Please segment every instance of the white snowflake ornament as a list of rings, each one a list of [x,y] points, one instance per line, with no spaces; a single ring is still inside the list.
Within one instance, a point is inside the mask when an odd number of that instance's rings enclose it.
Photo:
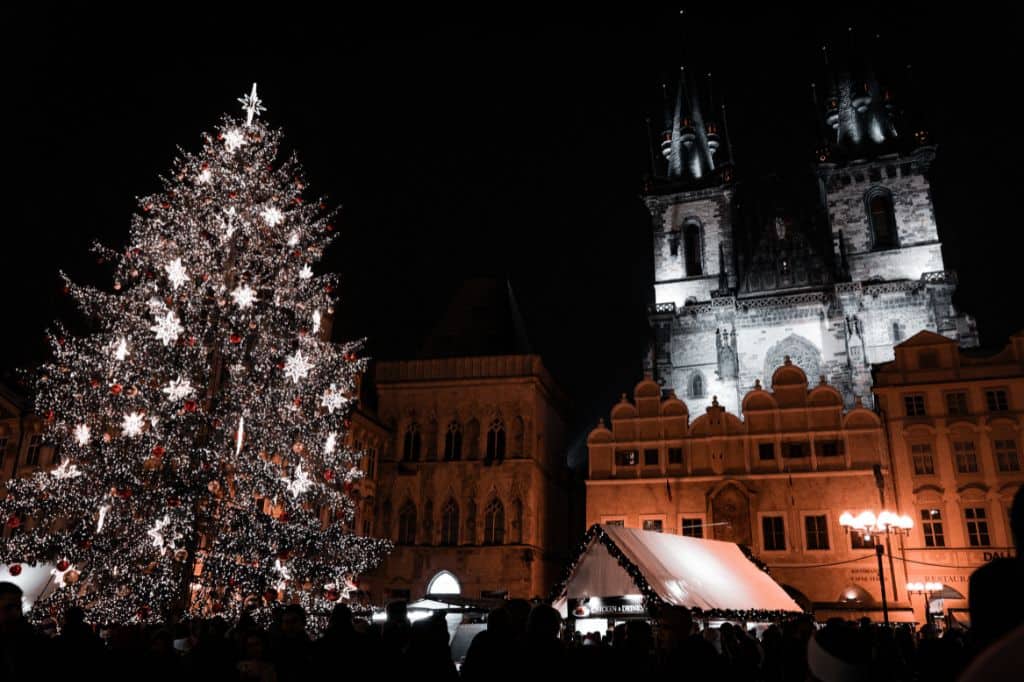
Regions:
[[[243,132],[237,129],[232,129],[224,133],[224,140],[225,148],[228,152],[232,153],[238,150],[242,146],[246,144],[246,141]]]
[[[138,412],[134,412],[129,414],[124,415],[122,426],[123,434],[128,437],[135,437],[141,434],[144,422],[144,416]]]
[[[296,384],[307,376],[314,365],[305,358],[300,350],[293,355],[288,357],[285,364],[284,371],[285,375],[292,380]]]
[[[271,206],[264,210],[261,215],[265,223],[270,227],[275,227],[284,220],[284,215],[277,207]]]
[[[91,434],[88,425],[84,424],[78,424],[74,430],[74,436],[79,446],[85,446],[90,442]]]
[[[176,402],[190,396],[195,391],[188,379],[181,379],[180,377],[171,382],[161,390],[168,396],[168,401]]]
[[[313,273],[312,269],[309,264],[305,264],[299,271],[299,278],[303,280],[307,280],[313,277]]]
[[[175,290],[187,281],[188,275],[179,257],[164,267],[168,274],[168,279],[171,283],[173,289]]]
[[[242,285],[234,290],[231,295],[236,305],[241,309],[246,309],[259,300],[256,295],[256,293],[252,288],[247,285]]]
[[[334,413],[336,409],[340,409],[344,407],[348,401],[346,397],[341,392],[337,390],[336,384],[332,383],[329,389],[326,390],[321,399],[320,405],[326,408],[330,414]]]
[[[164,347],[176,341],[178,337],[184,329],[180,323],[178,318],[173,311],[168,311],[164,317],[160,318],[158,317],[155,324],[149,329],[156,334],[157,339],[161,341]]]

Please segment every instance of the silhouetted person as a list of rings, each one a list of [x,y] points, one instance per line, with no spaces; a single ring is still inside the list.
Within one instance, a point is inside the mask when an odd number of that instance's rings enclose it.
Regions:
[[[461,679],[472,682],[510,679],[508,666],[515,653],[519,643],[514,635],[511,616],[505,606],[493,609],[488,615],[486,630],[479,632],[473,639],[468,649],[460,671]]]
[[[668,604],[659,609],[657,614],[658,628],[657,638],[658,650],[658,666],[661,678],[683,674],[690,680],[721,680],[726,672],[720,656],[712,644],[699,634],[695,632],[692,613],[688,608]]]
[[[408,647],[403,657],[402,666],[404,673],[401,679],[414,679],[418,677],[432,681],[445,682],[454,682],[458,680],[458,675],[451,657],[448,632],[444,614],[436,613],[429,617],[419,620],[412,625]]]
[[[278,679],[282,682],[297,682],[311,678],[314,672],[313,645],[306,631],[306,614],[304,609],[295,603],[284,607],[281,618],[280,631],[272,643],[272,656]]]
[[[526,676],[533,677],[540,675],[558,679],[567,673],[564,648],[559,638],[561,627],[561,617],[554,608],[544,605],[536,605],[530,612],[527,622],[525,645]]]
[[[33,628],[24,617],[22,610],[22,590],[15,584],[8,582],[0,582],[0,680],[28,680],[37,679],[42,675],[52,674],[53,648],[52,642],[44,637]]]
[[[269,660],[269,644],[267,636],[258,630],[250,630],[242,638],[239,660],[236,665],[237,677],[240,682],[276,682],[277,678],[275,665]]]
[[[971,638],[974,651],[979,652],[1024,622],[1024,576],[1021,560],[1006,558],[997,558],[975,570],[970,576],[968,604],[971,616]]]

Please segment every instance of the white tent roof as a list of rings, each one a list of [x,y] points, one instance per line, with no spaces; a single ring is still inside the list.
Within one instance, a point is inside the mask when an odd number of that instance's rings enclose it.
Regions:
[[[769,575],[748,559],[737,544],[613,526],[594,526],[588,533],[589,541],[558,598],[611,597],[652,592],[665,603],[708,611],[784,611],[801,612],[801,608]],[[646,591],[634,576],[647,583],[650,588]]]

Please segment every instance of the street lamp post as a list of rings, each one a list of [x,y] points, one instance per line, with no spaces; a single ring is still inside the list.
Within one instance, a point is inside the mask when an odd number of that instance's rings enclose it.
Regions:
[[[930,604],[932,595],[941,592],[944,588],[943,583],[933,582],[907,582],[906,587],[908,594],[923,594],[925,598],[925,608],[926,624],[931,625],[931,617]]]
[[[876,514],[870,511],[864,511],[856,516],[848,511],[841,514],[839,521],[840,525],[848,535],[859,534],[865,542],[872,542],[872,536],[887,535],[885,536],[907,534],[913,526],[913,519],[906,515],[900,515],[894,512],[884,510]],[[877,559],[884,623],[889,626],[888,608],[885,587],[883,559],[885,551],[884,546],[878,542],[873,542]]]

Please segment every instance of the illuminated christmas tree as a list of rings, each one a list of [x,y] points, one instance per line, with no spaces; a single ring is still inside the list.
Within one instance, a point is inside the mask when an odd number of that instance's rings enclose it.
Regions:
[[[59,327],[50,336],[55,358],[34,377],[37,413],[46,417],[46,437],[60,455],[59,467],[10,482],[0,505],[0,517],[14,532],[0,544],[0,558],[16,571],[22,564],[52,564],[57,589],[35,607],[41,615],[77,603],[96,621],[157,621],[175,612],[238,614],[244,610],[265,614],[274,603],[296,601],[321,612],[352,589],[355,577],[376,565],[390,547],[386,541],[353,535],[354,489],[361,454],[347,449],[346,426],[364,361],[357,358],[358,343],[331,343],[322,329],[333,312],[337,276],[314,275],[313,268],[336,233],[323,201],[306,199],[303,171],[295,158],[276,158],[282,135],[256,118],[264,109],[254,87],[243,99],[244,118],[226,116],[197,153],[182,153],[160,193],[141,199],[124,250],[94,247],[100,259],[116,266],[112,293],[68,282],[65,291],[74,297],[97,331],[77,339]]]

